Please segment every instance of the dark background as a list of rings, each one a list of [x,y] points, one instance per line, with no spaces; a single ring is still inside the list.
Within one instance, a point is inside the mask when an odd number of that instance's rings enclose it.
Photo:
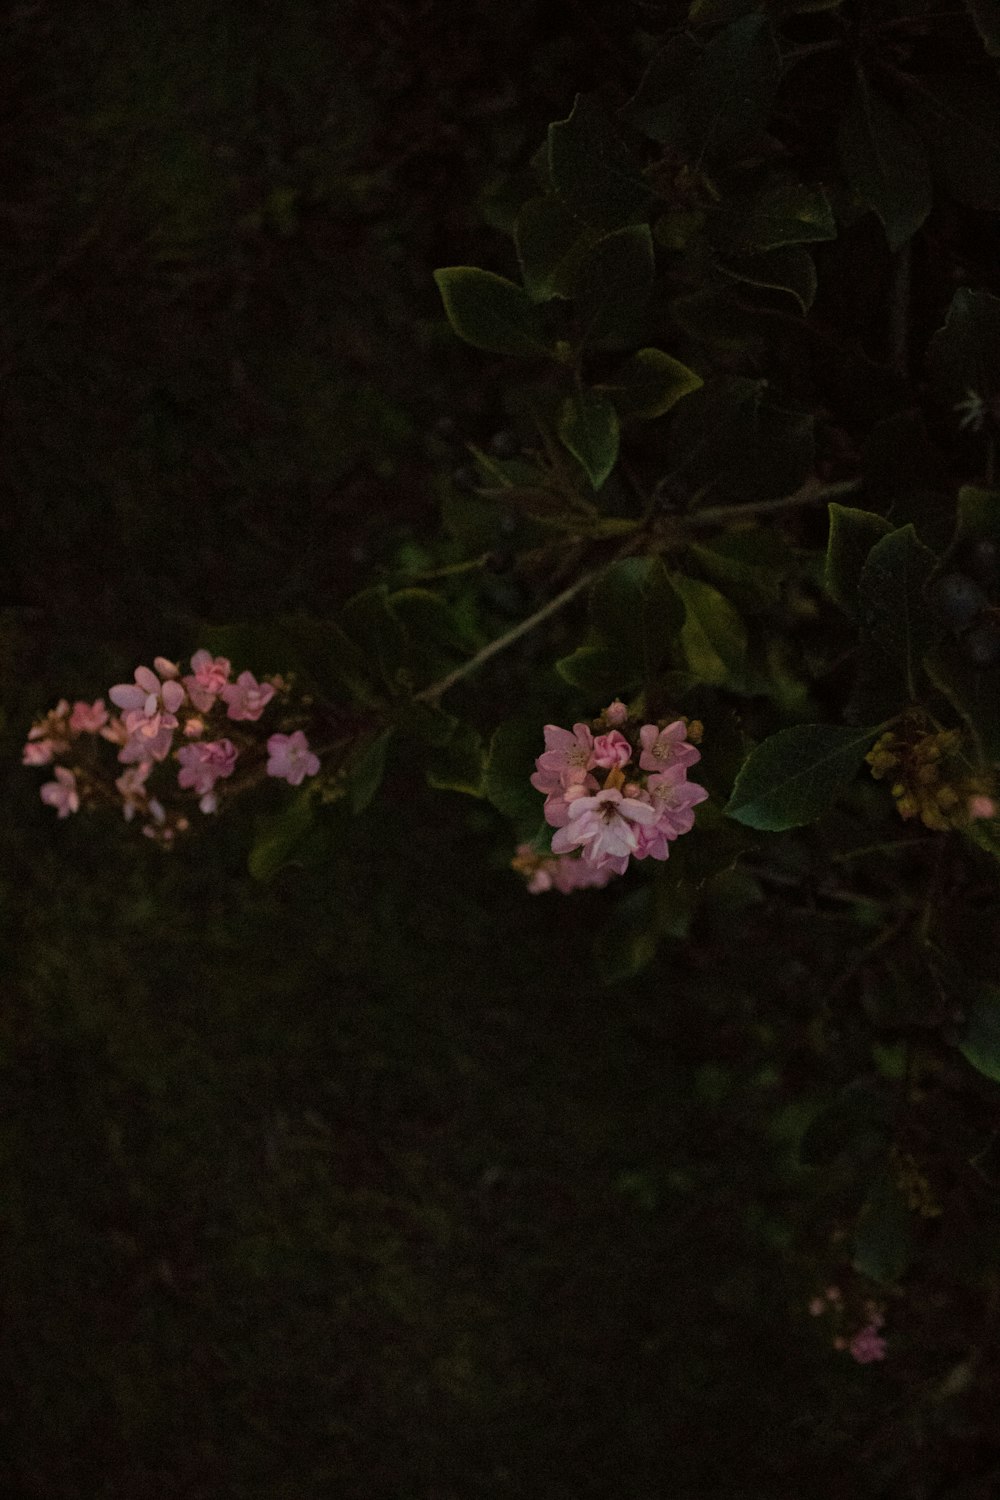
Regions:
[[[607,990],[596,981],[589,945],[601,897],[529,899],[504,866],[507,833],[488,810],[408,780],[349,830],[329,867],[259,887],[244,874],[251,814],[236,814],[170,856],[95,816],[56,823],[17,761],[30,718],[62,697],[92,699],[155,654],[190,655],[205,625],[287,610],[321,614],[366,580],[388,542],[435,525],[435,475],[502,422],[496,362],[462,351],[443,322],[431,270],[456,261],[504,269],[503,187],[582,88],[635,81],[641,10],[594,3],[163,4],[22,5],[3,22],[0,344],[7,499],[0,521],[0,669],[5,793],[2,844],[0,1480],[5,1494],[50,1500],[218,1497],[467,1500],[477,1497],[742,1500],[849,1495],[987,1495],[992,1450],[985,1418],[934,1396],[965,1348],[961,1311],[945,1290],[882,1366],[855,1368],[804,1310],[839,1261],[800,1208],[797,1090],[775,1072],[735,921],[653,966],[642,982]],[[809,1016],[808,945],[844,941],[834,913],[777,914],[758,987],[785,998],[790,1056]]]

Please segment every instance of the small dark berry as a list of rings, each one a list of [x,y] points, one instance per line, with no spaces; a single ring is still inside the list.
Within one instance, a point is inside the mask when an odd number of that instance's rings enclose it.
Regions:
[[[1000,662],[1000,621],[991,616],[975,626],[961,638],[961,651],[973,665],[983,669],[991,667]]]
[[[963,574],[955,572],[942,575],[929,586],[928,595],[932,607],[942,621],[952,629],[958,631],[970,625],[989,603],[989,599],[978,583]]]

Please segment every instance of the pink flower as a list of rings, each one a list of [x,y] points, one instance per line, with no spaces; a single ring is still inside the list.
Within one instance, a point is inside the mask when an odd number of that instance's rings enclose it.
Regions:
[[[867,1364],[885,1359],[887,1351],[886,1341],[879,1332],[875,1323],[870,1323],[856,1333],[850,1341],[848,1347],[851,1356],[858,1364]]]
[[[626,705],[620,700],[614,700],[603,712],[603,718],[608,725],[620,729],[628,720],[628,711]]]
[[[609,869],[596,867],[573,855],[554,857],[536,851],[531,844],[521,843],[517,849],[512,866],[527,878],[527,890],[532,895],[555,890],[566,894],[579,889],[604,887],[612,877],[613,872]]]
[[[213,658],[207,650],[199,649],[191,658],[192,675],[186,676],[183,680],[194,707],[203,713],[209,711],[229,681],[232,667],[228,659],[220,657]]]
[[[576,797],[570,806],[570,821],[556,832],[552,841],[552,853],[565,854],[576,848],[583,848],[583,857],[591,863],[623,874],[629,858],[638,845],[637,829],[635,825],[650,826],[657,821],[657,811],[647,803],[625,798],[616,789],[605,789],[592,796]]]
[[[647,782],[647,791],[657,815],[657,826],[670,840],[690,831],[694,824],[693,808],[706,800],[710,794],[704,787],[686,780],[686,768],[676,763],[668,770],[651,775]]]
[[[110,689],[109,696],[114,704],[125,711],[124,722],[130,736],[140,735],[149,739],[157,737],[163,729],[175,729],[178,723],[176,712],[185,699],[184,689],[179,682],[171,678],[162,682],[149,668],[140,666],[135,672],[135,684],[118,684]],[[173,666],[157,658],[158,665]]]
[[[136,811],[141,811],[146,807],[147,794],[145,788],[145,783],[153,767],[153,762],[148,760],[130,767],[116,780],[115,785],[123,800],[123,814],[126,821],[130,823]]]
[[[629,764],[632,756],[632,748],[628,741],[616,728],[607,733],[599,736],[594,739],[594,765],[604,769],[620,769]]]
[[[273,697],[276,689],[270,684],[260,684],[249,671],[244,671],[237,679],[235,684],[228,684],[221,688],[220,695],[227,704],[228,717],[233,720],[257,721],[264,709]]]
[[[593,734],[585,723],[576,723],[571,732],[554,725],[545,725],[544,732],[546,750],[536,761],[537,772],[558,778],[556,784],[564,786],[583,781],[587,773],[595,764]]]
[[[309,750],[308,741],[303,731],[296,731],[290,736],[278,733],[271,735],[267,742],[268,756],[267,775],[285,779],[291,786],[299,786],[305,777],[315,775],[320,769],[320,759]]]
[[[968,816],[973,820],[994,818],[997,814],[997,805],[993,798],[983,794],[978,794],[970,797],[967,806]]]
[[[50,744],[53,754],[57,754],[69,748],[71,733],[69,725],[70,707],[67,700],[62,699],[55,707],[32,725],[27,737],[29,742],[36,742],[42,740]],[[25,761],[24,764],[46,764],[46,761]]]
[[[675,765],[686,767],[697,763],[701,757],[699,751],[686,741],[687,727],[680,719],[661,730],[654,724],[643,725],[640,731],[641,751],[639,765],[643,770],[655,772],[664,771]]]
[[[173,738],[173,728],[162,725],[153,737],[138,733],[129,735],[118,755],[119,762],[123,764],[134,764],[149,760],[160,762],[166,759],[171,749]]]
[[[214,787],[217,780],[231,776],[235,767],[237,756],[236,748],[227,738],[217,741],[185,745],[177,753],[177,759],[182,767],[178,776],[178,783],[181,788],[194,790],[202,799],[210,798],[211,806],[207,808],[203,806],[202,811],[215,811]]]
[[[23,747],[22,758],[22,764],[26,766],[39,766],[48,764],[52,761],[56,748],[55,742],[50,739],[37,739],[33,741],[29,740]]]
[[[581,796],[597,792],[600,788],[595,778],[588,774],[582,782],[572,784],[566,788],[560,787],[546,798],[542,814],[549,826],[557,828],[563,827],[570,819],[570,804]],[[534,775],[531,784],[536,784]],[[535,773],[541,775],[546,773]]]
[[[41,801],[57,809],[59,818],[65,818],[79,809],[80,799],[76,786],[75,774],[66,768],[57,765],[54,773],[57,780],[43,784],[40,790]]]
[[[74,704],[73,709],[69,722],[70,729],[76,733],[98,733],[108,722],[109,716],[104,704],[104,699],[98,698],[91,706],[82,701],[78,701]]]

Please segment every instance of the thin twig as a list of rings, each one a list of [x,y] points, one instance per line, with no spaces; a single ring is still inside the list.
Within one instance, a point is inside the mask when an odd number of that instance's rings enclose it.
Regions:
[[[790,495],[774,499],[737,505],[711,507],[683,517],[683,524],[687,526],[708,526],[721,524],[735,519],[776,513],[854,493],[862,487],[863,481],[859,479],[826,484],[811,479]]]

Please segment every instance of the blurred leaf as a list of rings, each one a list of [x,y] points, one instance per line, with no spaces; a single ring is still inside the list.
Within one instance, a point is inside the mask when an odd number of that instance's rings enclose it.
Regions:
[[[513,820],[520,831],[534,832],[542,820],[543,798],[530,784],[530,778],[535,770],[535,759],[544,752],[544,734],[536,719],[511,719],[500,725],[492,737],[484,771],[484,789],[486,797],[500,813]]]
[[[815,454],[812,414],[780,405],[772,398],[766,382],[731,376],[714,378],[679,404],[671,422],[671,445],[674,467],[683,471],[685,485],[692,491],[704,490],[707,504],[728,499],[739,502],[783,496],[795,490],[813,469]]]
[[[532,198],[522,206],[515,225],[515,242],[525,286],[531,299],[537,303],[554,297],[569,298],[574,278],[580,265],[597,241],[598,233],[581,222],[560,197],[551,194]]]
[[[853,1265],[857,1272],[883,1284],[895,1283],[906,1272],[913,1258],[913,1243],[909,1211],[902,1193],[887,1168],[883,1168],[877,1175],[856,1226],[853,1245]]]
[[[766,528],[745,528],[729,532],[709,542],[690,545],[689,552],[712,583],[720,587],[733,603],[749,611],[773,610],[782,603],[785,582],[801,570],[795,551],[780,533]]]
[[[961,1039],[958,1044],[959,1049],[968,1062],[987,1078],[1000,1084],[1000,986],[983,983],[978,986],[965,1009],[965,1022]]]
[[[739,282],[764,289],[788,292],[804,313],[808,312],[815,298],[817,287],[815,264],[809,252],[800,245],[792,244],[739,259],[722,259],[717,262],[719,270],[725,275]]]
[[[974,393],[985,400],[1000,393],[1000,299],[986,291],[962,287],[955,292],[943,327],[934,334],[928,348],[928,366],[932,384],[942,401],[953,407]]]
[[[836,239],[836,226],[828,199],[821,188],[806,186],[794,180],[782,179],[767,184],[753,193],[729,197],[709,214],[708,227],[712,245],[721,252],[733,255],[760,253],[787,246]]]
[[[743,677],[747,647],[747,636],[743,622],[731,603],[715,588],[699,580],[674,574],[670,576],[671,585],[684,603],[685,615],[680,637],[685,659],[691,671],[701,682],[718,686],[739,686]]]
[[[890,249],[895,252],[921,227],[931,209],[933,192],[926,152],[917,132],[872,85],[864,72],[859,69],[853,94],[841,122],[839,141],[840,156],[848,183],[861,202],[874,211],[884,226]]]
[[[559,438],[567,449],[582,465],[595,490],[599,490],[610,474],[617,460],[619,448],[619,424],[615,408],[607,398],[592,390],[581,390],[566,398],[560,416],[558,427]]]
[[[260,881],[268,881],[285,865],[289,862],[295,851],[304,841],[312,826],[314,817],[310,787],[301,790],[278,812],[260,817],[257,821],[256,835],[248,859],[248,868],[252,877]]]
[[[659,558],[644,557],[624,559],[609,565],[591,589],[589,618],[604,643],[620,664],[618,693],[634,680],[647,681],[655,674],[684,620],[684,608]]]
[[[388,606],[410,636],[418,640],[426,640],[441,648],[454,652],[465,653],[476,649],[478,642],[471,637],[467,626],[450,603],[440,595],[429,589],[415,587],[393,591],[388,598]]]
[[[966,0],[967,9],[988,54],[994,57],[1000,57],[1000,4],[995,0]]]
[[[408,643],[407,634],[389,602],[389,592],[385,585],[379,585],[359,592],[346,602],[341,613],[341,619],[344,631],[368,657],[378,661],[383,678],[391,689],[398,691],[400,684],[400,674],[406,671],[408,664]]]
[[[653,960],[657,947],[657,934],[652,887],[648,884],[622,897],[595,939],[595,958],[600,979],[608,986],[630,980]]]
[[[395,731],[390,728],[361,746],[352,756],[347,766],[347,799],[352,812],[356,815],[361,813],[370,805],[382,782],[389,745]]]
[[[805,1131],[800,1144],[800,1159],[805,1166],[830,1167],[841,1156],[848,1152],[855,1165],[861,1165],[876,1152],[883,1153],[891,1132],[891,1116],[887,1095],[856,1082],[846,1087],[831,1103],[819,1111]]]
[[[502,354],[532,356],[551,353],[551,346],[539,313],[522,288],[502,277],[476,267],[452,267],[438,270],[434,273],[448,318],[455,333],[466,342],[485,351]]]
[[[973,732],[984,758],[989,762],[1000,762],[1000,697],[995,670],[977,668],[965,658],[958,642],[945,639],[928,657],[926,663],[928,672],[935,685],[949,700],[966,721]]]
[[[555,663],[555,669],[565,682],[579,689],[594,700],[609,699],[630,688],[639,681],[640,665],[638,658],[626,659],[619,649],[605,646],[584,645]]]
[[[860,729],[821,725],[803,725],[785,729],[758,745],[751,753],[737,777],[725,814],[748,826],[765,831],[780,831],[809,823],[820,817],[854,778],[880,728]]]
[[[445,744],[429,753],[425,759],[425,773],[429,785],[437,789],[453,791],[476,797],[483,797],[483,787],[485,754],[481,735],[472,725],[457,722],[453,733]]]
[[[686,37],[673,39],[651,62],[637,92],[626,108],[626,118],[656,141],[676,148],[698,167],[720,159],[728,166],[755,145],[765,127],[781,74],[780,55],[767,17],[756,14],[742,17],[718,32],[701,52]]]
[[[574,275],[571,294],[582,326],[584,343],[589,344],[610,339],[619,341],[628,335],[634,320],[646,307],[653,284],[654,260],[652,236],[647,224],[627,226],[602,238],[584,258]]]
[[[830,502],[829,509],[830,525],[824,572],[824,584],[829,595],[853,619],[857,620],[859,611],[858,588],[862,572],[875,543],[891,531],[891,525],[883,516]]]
[[[645,348],[639,350],[623,364],[609,382],[599,388],[613,400],[620,419],[651,420],[664,414],[686,395],[703,386],[701,377],[659,349]]]
[[[972,208],[994,212],[1000,210],[1000,91],[966,72],[960,75],[923,77],[913,85],[919,92],[919,100],[912,112],[913,123],[924,136],[935,174],[950,193],[960,202]]]
[[[858,585],[858,606],[862,629],[903,669],[911,698],[916,699],[922,661],[941,634],[941,628],[926,602],[925,589],[938,563],[936,556],[918,540],[912,524],[891,532],[876,543],[865,562]]]
[[[548,159],[551,182],[571,211],[592,227],[607,231],[635,222],[647,205],[649,194],[635,162],[597,96],[593,94],[579,94],[567,120],[550,123],[548,134]]]

